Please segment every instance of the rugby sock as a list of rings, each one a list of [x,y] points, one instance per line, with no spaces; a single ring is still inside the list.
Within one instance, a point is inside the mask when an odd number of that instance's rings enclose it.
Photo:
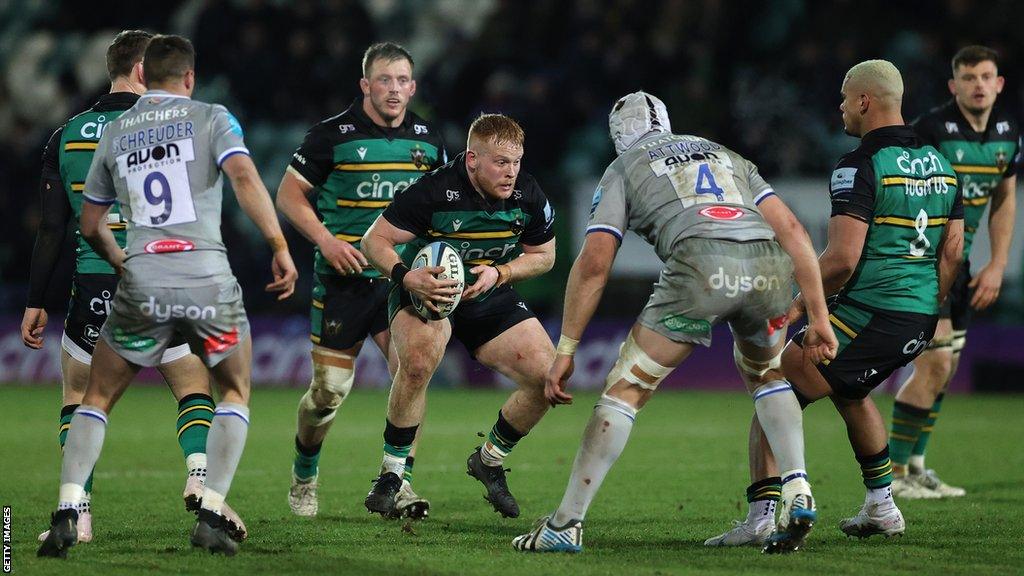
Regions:
[[[384,436],[384,454],[381,469],[381,474],[392,472],[400,477],[404,475],[406,462],[415,440],[418,425],[402,428],[393,425],[390,420],[386,420]]]
[[[62,452],[63,451],[73,415],[79,404],[71,404],[63,406],[60,415],[60,424],[59,428],[58,439]],[[93,475],[91,472],[84,485],[84,489],[87,495],[92,492],[93,479]]]
[[[206,443],[215,406],[211,396],[201,393],[187,395],[180,399],[178,404],[177,433],[177,438],[190,472],[202,468],[205,475],[205,461],[199,466],[199,459],[192,455],[206,454]]]
[[[297,435],[295,438],[295,456],[293,464],[293,473],[296,479],[301,483],[307,483],[315,479],[318,474],[318,462],[322,446],[322,443],[317,444],[309,447],[303,445]]]
[[[403,479],[411,484],[413,477],[413,469],[415,458],[412,456],[408,456],[405,461],[405,465],[404,470],[402,477]]]
[[[746,490],[746,497],[748,504],[748,512],[746,523],[756,526],[773,523],[776,506],[780,498],[782,485],[781,477],[776,476],[767,478],[751,484]]]
[[[944,397],[944,392],[937,396],[926,421],[911,452],[909,463],[909,469],[911,473],[918,474],[922,474],[926,472],[925,461],[925,454],[933,429],[941,408]]]
[[[510,424],[499,409],[498,418],[480,449],[482,463],[488,466],[502,466],[505,458],[512,451],[515,446],[526,434],[518,431]]]
[[[595,406],[594,411],[584,432],[580,447],[575,458],[572,471],[566,491],[559,507],[550,520],[552,526],[564,526],[575,520],[583,520],[590,504],[608,472],[623,450],[628,440],[637,412],[631,405],[617,398],[602,395]]]
[[[99,457],[103,444],[107,422],[107,415],[102,409],[90,406],[78,406],[71,420],[71,427],[67,434],[62,465],[59,499],[59,509],[77,507],[85,498],[85,485]]]
[[[856,455],[856,458],[860,465],[864,484],[868,490],[866,501],[870,503],[891,500],[891,491],[890,487],[893,478],[892,465],[889,456],[889,449],[887,445],[882,451],[876,454],[867,456]]]
[[[235,473],[245,445],[249,423],[249,407],[240,404],[221,402],[215,409],[206,445],[208,459],[207,476],[203,493],[202,508],[219,514]]]
[[[916,407],[900,401],[895,401],[893,409],[892,426],[889,443],[889,448],[893,465],[898,476],[904,476],[912,450],[918,441],[919,437],[929,418],[929,409]]]
[[[754,392],[753,399],[757,417],[778,463],[778,468],[785,472],[782,476],[784,485],[790,475],[794,479],[801,476],[806,479],[804,456],[804,444],[802,424],[802,411],[790,384],[784,380],[776,380],[759,386]]]

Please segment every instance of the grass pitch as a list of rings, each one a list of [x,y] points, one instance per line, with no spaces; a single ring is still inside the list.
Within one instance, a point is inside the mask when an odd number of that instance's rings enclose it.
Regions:
[[[228,500],[248,523],[251,536],[235,558],[213,557],[190,548],[187,539],[194,517],[184,512],[180,495],[186,471],[174,435],[176,404],[164,388],[132,388],[111,415],[106,444],[97,469],[93,505],[95,541],[72,548],[67,561],[35,558],[36,535],[46,527],[56,499],[60,457],[56,442],[58,387],[0,387],[6,434],[0,446],[0,504],[12,507],[13,570],[21,574],[271,574],[614,574],[1007,574],[1024,572],[1024,424],[1024,398],[1017,396],[950,397],[945,404],[927,461],[950,482],[967,488],[968,496],[954,500],[900,502],[909,528],[901,539],[848,540],[836,527],[840,518],[856,512],[864,492],[841,420],[828,402],[817,403],[806,412],[807,462],[819,507],[819,522],[802,552],[785,557],[763,556],[755,549],[706,549],[701,543],[745,515],[746,432],[753,405],[744,394],[660,393],[640,415],[627,448],[589,511],[582,554],[525,556],[510,549],[510,540],[558,504],[594,396],[580,394],[574,406],[556,408],[520,445],[508,460],[510,484],[523,509],[520,519],[501,519],[482,498],[483,488],[464,474],[466,457],[492,423],[505,392],[439,390],[432,393],[414,480],[417,491],[431,500],[431,518],[417,523],[390,522],[367,514],[361,504],[380,463],[385,393],[358,391],[347,400],[327,440],[321,460],[320,516],[312,520],[292,516],[286,503],[298,390],[256,390],[247,447]],[[882,397],[879,408],[887,415],[892,399]]]

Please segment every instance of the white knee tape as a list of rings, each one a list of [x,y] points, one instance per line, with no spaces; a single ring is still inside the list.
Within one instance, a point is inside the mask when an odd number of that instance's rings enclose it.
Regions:
[[[952,338],[952,353],[960,353],[965,346],[966,340],[966,330],[954,330]]]
[[[595,409],[602,407],[610,409],[623,415],[630,419],[631,421],[635,420],[638,410],[623,400],[618,398],[603,394],[599,399],[595,405]]]
[[[781,368],[781,362],[782,350],[773,358],[767,361],[762,361],[750,360],[744,356],[738,346],[734,342],[734,359],[737,366],[742,372],[752,377],[760,378],[770,370]]]
[[[621,379],[645,389],[653,391],[671,372],[673,368],[660,365],[648,356],[639,346],[630,334],[620,349],[619,357],[606,379],[605,392]]]
[[[351,390],[354,380],[354,358],[348,355],[325,349],[313,350],[313,375],[310,387],[300,401],[299,412],[300,424],[316,427],[321,426],[333,420],[338,409]]]

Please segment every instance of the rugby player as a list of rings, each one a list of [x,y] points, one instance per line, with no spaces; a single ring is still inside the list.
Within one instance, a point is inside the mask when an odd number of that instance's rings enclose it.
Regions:
[[[840,159],[830,179],[831,212],[827,247],[818,260],[826,294],[831,297],[828,317],[840,345],[835,359],[815,365],[803,358],[805,332],[798,333],[783,352],[782,367],[803,407],[827,395],[842,415],[867,491],[860,513],[839,523],[845,534],[862,537],[880,534],[891,536],[905,532],[905,520],[892,498],[891,485],[893,476],[885,425],[869,393],[896,370],[920,354],[934,334],[941,302],[949,291],[962,259],[963,229],[963,202],[951,163],[932,146],[922,141],[902,119],[903,79],[894,65],[884,60],[868,60],[851,67],[842,83],[840,109],[846,133],[861,138],[860,146]],[[746,520],[721,536],[707,540],[708,545],[758,544],[768,539],[772,529],[751,513]],[[755,453],[771,449],[762,444],[751,446],[753,487],[766,487],[778,482],[770,455]],[[803,314],[805,295],[798,295],[788,314],[792,323]],[[760,415],[755,415],[750,437],[753,444],[758,444]]]
[[[554,404],[570,403],[573,396],[566,391],[575,349],[599,302],[624,232],[632,228],[652,245],[665,265],[648,303],[628,335],[587,426],[560,507],[531,532],[513,539],[513,546],[520,551],[582,551],[582,524],[589,506],[609,470],[624,449],[636,417],[662,381],[699,345],[710,346],[712,326],[727,321],[733,334],[735,360],[786,478],[782,491],[786,504],[779,527],[793,536],[778,551],[796,550],[815,520],[815,507],[804,465],[802,415],[797,399],[779,368],[785,338],[793,277],[807,296],[811,328],[806,352],[814,361],[832,357],[837,343],[829,327],[821,280],[808,234],[751,162],[719,144],[703,138],[672,134],[665,104],[651,94],[637,92],[618,99],[609,116],[610,133],[618,155],[605,172],[595,192],[586,241],[569,275],[557,357],[546,378],[546,397]]]
[[[500,410],[486,441],[467,458],[467,473],[486,486],[486,498],[503,517],[517,517],[520,509],[508,487],[502,463],[518,442],[536,425],[550,407],[544,396],[544,374],[554,357],[554,347],[536,317],[510,284],[548,272],[555,260],[554,213],[534,177],[520,171],[525,134],[515,120],[500,114],[482,114],[470,126],[466,151],[401,192],[363,236],[362,250],[369,262],[394,282],[389,295],[390,328],[399,366],[390,393],[384,436],[384,456],[380,474],[364,503],[369,511],[387,515],[393,513],[407,458],[423,416],[427,386],[452,336],[457,337],[477,360],[515,382],[518,386]],[[451,301],[457,281],[435,279],[442,267],[425,267],[410,271],[408,266],[418,249],[430,241],[446,241],[457,250],[468,268],[461,302],[449,317],[436,321],[423,320],[411,307],[410,292],[425,302],[428,308],[436,311],[435,301]],[[404,260],[395,247],[408,242]]]
[[[106,61],[111,87],[91,108],[73,117],[52,134],[44,151],[40,189],[42,216],[31,260],[29,295],[22,323],[23,342],[30,348],[41,349],[48,316],[43,306],[45,295],[58,260],[69,221],[73,221],[76,239],[76,264],[71,299],[61,342],[62,404],[59,421],[58,442],[63,449],[73,413],[85,393],[94,346],[116,290],[117,278],[113,268],[94,251],[77,228],[86,176],[103,129],[134,104],[145,88],[142,82],[142,56],[153,34],[140,30],[126,30],[116,36],[107,50]],[[185,340],[176,334],[157,367],[178,402],[177,438],[185,457],[187,476],[183,497],[189,510],[197,510],[206,472],[205,445],[214,408],[207,375],[199,358],[191,353]],[[78,536],[79,542],[90,542],[93,536],[90,506],[93,478],[90,473],[79,509]],[[120,247],[125,245],[126,226],[116,206],[112,206],[106,222]],[[240,519],[225,505],[224,514],[236,524],[240,538],[245,530]]]
[[[137,103],[104,128],[86,180],[80,225],[84,239],[122,275],[113,304],[96,345],[86,393],[72,420],[64,452],[58,509],[53,515],[49,533],[37,555],[63,557],[77,541],[77,509],[84,495],[84,484],[103,446],[108,413],[141,367],[158,365],[175,331],[183,333],[219,385],[222,400],[215,408],[208,440],[208,468],[198,519],[191,536],[193,546],[231,555],[239,548],[226,531],[222,507],[243,449],[248,427],[251,341],[241,290],[230,269],[220,233],[223,171],[231,180],[238,202],[273,248],[272,272],[274,279],[266,289],[290,296],[297,276],[269,196],[245,147],[239,122],[223,107],[190,100],[196,82],[192,44],[180,36],[153,36],[144,54],[142,78],[148,88]],[[109,207],[118,201],[128,224],[126,249],[120,248],[106,224]]]
[[[368,265],[359,249],[361,237],[394,197],[426,172],[448,161],[438,129],[406,108],[416,91],[411,54],[393,42],[370,45],[363,58],[363,76],[358,83],[363,93],[347,110],[312,127],[295,153],[279,186],[276,206],[303,235],[316,245],[311,320],[313,377],[299,403],[291,486],[288,499],[292,512],[303,517],[318,514],[318,465],[322,444],[338,410],[355,383],[354,363],[366,337],[371,336],[394,372],[387,315],[388,279]],[[427,515],[429,503],[415,494],[411,485],[414,455],[408,455],[397,510],[402,515],[419,518]],[[310,200],[316,196],[316,210]]]
[[[925,465],[925,452],[943,402],[944,392],[957,368],[972,310],[985,310],[998,298],[1011,243],[1015,216],[1016,173],[1021,158],[1020,132],[1017,120],[1006,110],[996,105],[996,100],[1005,83],[998,71],[998,54],[992,49],[980,46],[968,46],[957,52],[952,61],[952,78],[947,82],[954,99],[917,119],[913,125],[919,136],[940,151],[951,162],[959,180],[964,202],[964,263],[941,310],[935,336],[926,349],[914,362],[914,372],[897,393],[893,410],[890,446],[894,477],[892,487],[894,496],[906,498],[963,497],[965,489],[947,484]],[[988,219],[991,260],[972,279],[969,258],[973,239],[990,201],[992,206]]]

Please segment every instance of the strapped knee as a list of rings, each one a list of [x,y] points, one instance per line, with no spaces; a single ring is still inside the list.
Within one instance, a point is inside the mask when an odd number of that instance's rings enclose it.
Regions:
[[[630,421],[634,421],[638,411],[639,410],[623,400],[603,393],[595,405],[595,410],[602,407],[606,408],[623,415],[627,417]]]
[[[966,341],[966,330],[954,330],[951,341],[952,352],[955,354],[959,354],[963,349],[965,345]]]
[[[940,337],[933,337],[925,349],[927,350],[950,349],[954,343],[955,336],[951,335],[952,336]]]
[[[765,375],[769,370],[779,369],[781,366],[781,361],[782,351],[769,360],[765,361],[752,360],[745,357],[739,347],[734,342],[734,360],[737,367],[745,377],[759,379]]]
[[[619,356],[606,380],[605,392],[620,380],[624,380],[641,388],[653,391],[671,372],[673,368],[660,365],[648,356],[636,342],[630,332],[625,342],[620,348]]]
[[[300,424],[316,427],[329,423],[335,416],[338,409],[350,391],[354,381],[354,358],[346,354],[326,349],[317,349],[312,352],[313,362],[313,375],[310,387],[300,400],[299,416]]]

